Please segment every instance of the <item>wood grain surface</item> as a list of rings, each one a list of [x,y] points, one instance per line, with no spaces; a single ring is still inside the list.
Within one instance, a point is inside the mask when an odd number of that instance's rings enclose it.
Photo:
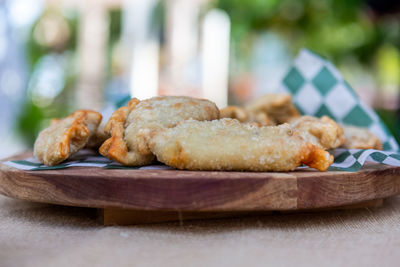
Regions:
[[[148,224],[170,222],[177,221],[181,222],[190,220],[230,218],[251,217],[270,215],[276,213],[286,213],[309,212],[317,212],[334,210],[361,209],[367,208],[369,209],[380,208],[383,203],[383,199],[374,199],[347,205],[323,208],[309,209],[305,210],[269,211],[216,211],[212,212],[186,211],[150,211],[126,209],[114,209],[116,208],[108,209],[98,209],[98,221],[104,225],[127,225]]]
[[[269,211],[277,210],[284,211],[323,208],[347,205],[375,199],[381,199],[400,193],[400,167],[374,164],[367,165],[357,172],[320,172],[307,169],[291,172],[274,173],[270,172],[222,172],[200,171],[160,170],[121,170],[86,167],[78,167],[56,170],[34,171],[22,171],[0,164],[0,193],[10,197],[32,201],[76,206],[111,209],[130,209],[142,211],[224,212]],[[23,154],[14,158],[26,158],[29,154]]]

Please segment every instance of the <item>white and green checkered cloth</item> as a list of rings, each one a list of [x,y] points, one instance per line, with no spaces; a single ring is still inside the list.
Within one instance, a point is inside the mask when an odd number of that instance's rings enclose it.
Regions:
[[[297,57],[282,81],[279,91],[292,94],[294,103],[299,109],[302,114],[319,117],[326,115],[338,122],[342,124],[352,125],[362,127],[367,127],[376,135],[380,138],[383,144],[383,149],[387,151],[398,151],[399,147],[394,138],[376,113],[362,102],[352,88],[344,79],[340,72],[328,61],[315,54],[308,50],[302,49]]]
[[[349,171],[357,171],[363,166],[365,162],[373,162],[378,163],[395,166],[400,166],[400,154],[398,153],[387,151],[382,151],[370,149],[365,150],[359,149],[349,149],[337,148],[332,153],[334,157],[334,162],[328,170]]]
[[[72,167],[99,167],[109,169],[118,169],[159,170],[169,170],[173,168],[160,163],[152,165],[139,167],[127,167],[99,155],[96,152],[84,150],[71,157],[69,160],[55,166],[48,166],[44,165],[35,158],[31,157],[23,160],[16,160],[4,162],[2,163],[18,169],[34,171],[41,170],[51,170],[62,169]],[[329,171],[357,171],[363,166],[365,162],[376,162],[396,166],[400,166],[400,154],[394,152],[373,150],[341,149],[337,149],[332,152],[335,158],[335,162],[330,166]]]
[[[139,167],[132,167],[124,166],[114,161],[108,159],[100,155],[92,150],[87,150],[85,149],[80,151],[74,155],[66,161],[59,164],[55,166],[47,166],[43,164],[34,157],[32,157],[22,160],[15,160],[3,162],[3,164],[19,169],[24,170],[29,170],[33,171],[42,170],[51,170],[62,169],[72,167],[99,167],[109,169],[141,169],[139,170],[150,169],[154,170],[161,169],[173,169],[172,167],[159,163],[157,164]]]
[[[301,113],[318,117],[327,115],[340,123],[368,128],[382,140],[384,151],[373,150],[343,149],[337,149],[331,152],[336,159],[329,170],[352,171],[357,171],[367,162],[374,162],[396,166],[400,166],[400,160],[399,147],[395,140],[377,114],[360,100],[354,91],[344,79],[340,73],[331,63],[308,50],[305,49],[301,51],[282,81],[279,92],[288,92],[293,95],[293,100]],[[93,152],[81,151],[70,159],[56,166],[50,167],[43,165],[34,158],[16,161],[9,161],[3,163],[16,168],[26,170],[44,170],[74,167],[94,167],[126,169],[173,169],[162,164],[140,167],[127,167],[107,159]],[[122,101],[128,101],[128,97]]]

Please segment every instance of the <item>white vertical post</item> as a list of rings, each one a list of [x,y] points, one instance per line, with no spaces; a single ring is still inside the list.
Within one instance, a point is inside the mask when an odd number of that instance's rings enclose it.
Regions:
[[[123,26],[124,24],[123,40],[125,48],[125,51],[130,50],[128,54],[129,68],[128,76],[131,96],[141,99],[149,98],[158,94],[159,63],[159,46],[157,36],[152,36],[150,32],[151,15],[154,8],[158,1],[156,0],[149,0],[145,1],[141,0],[124,0],[124,11]]]
[[[101,5],[92,5],[88,4],[83,6],[82,13],[82,20],[79,28],[78,57],[80,68],[79,78],[77,86],[77,107],[98,110],[102,107],[102,90],[105,74],[105,58],[108,30],[108,16],[106,8]]]
[[[228,16],[224,11],[218,10],[211,10],[206,15],[203,22],[202,59],[202,68],[203,96],[215,102],[219,108],[227,106],[228,94],[229,57],[230,33],[230,21]]]
[[[159,46],[157,42],[153,41],[149,41],[147,42],[139,42],[133,46],[133,52],[131,64],[130,75],[130,80],[131,96],[142,100],[158,95],[159,68],[158,61],[159,50]]]
[[[188,74],[193,68],[193,62],[196,58],[198,51],[198,25],[200,5],[199,0],[166,0],[166,33],[167,69],[167,78],[168,88],[165,94],[184,95],[198,95],[192,87],[195,86],[189,82]]]

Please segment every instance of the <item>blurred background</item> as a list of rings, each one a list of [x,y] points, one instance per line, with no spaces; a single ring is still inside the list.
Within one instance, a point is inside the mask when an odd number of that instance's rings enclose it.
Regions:
[[[398,141],[400,131],[398,118],[400,79],[400,1],[358,0],[127,0],[0,0],[0,136],[1,140],[0,157],[4,157],[31,147],[39,131],[48,124],[51,118],[64,116],[77,108],[91,108],[110,113],[115,107],[125,102],[131,95],[143,99],[159,94],[188,95],[213,99],[220,108],[230,104],[241,104],[263,94],[275,91],[293,58],[301,48],[306,47],[331,60],[339,69],[364,101],[378,111]]]

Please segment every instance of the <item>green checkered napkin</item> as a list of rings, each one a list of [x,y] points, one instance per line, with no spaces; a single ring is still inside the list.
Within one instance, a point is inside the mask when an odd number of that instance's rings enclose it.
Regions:
[[[35,171],[40,170],[51,170],[62,169],[72,167],[99,167],[109,169],[118,169],[159,170],[159,169],[164,170],[173,169],[173,168],[162,164],[139,167],[128,167],[112,161],[95,153],[94,151],[80,151],[69,160],[55,166],[46,166],[39,162],[36,158],[32,157],[24,160],[17,160],[4,162],[2,163],[18,169]],[[370,150],[344,149],[337,149],[332,152],[335,158],[335,162],[331,166],[329,170],[336,171],[334,170],[345,171],[356,171],[360,169],[364,163],[368,161],[373,162],[377,162],[390,165],[400,166],[400,154],[387,151],[380,151],[369,149]]]
[[[400,166],[400,154],[398,153],[387,151],[382,151],[370,149],[365,150],[359,149],[347,149],[339,148],[332,151],[334,158],[334,162],[328,170],[349,171],[357,171],[363,166],[365,162],[374,162],[389,165],[396,166]]]
[[[4,164],[18,169],[35,171],[38,170],[51,170],[62,169],[72,167],[100,167],[108,169],[137,169],[142,170],[147,169],[151,170],[164,169],[173,169],[173,168],[160,163],[160,164],[151,165],[140,167],[130,167],[124,166],[116,162],[110,160],[98,154],[94,151],[90,150],[81,150],[76,154],[66,161],[55,166],[47,166],[38,161],[36,158],[32,157],[22,160],[14,160],[10,161],[2,162]]]
[[[328,61],[306,49],[302,49],[299,54],[283,79],[279,91],[290,93],[293,97],[293,101],[303,115],[304,114],[319,117],[326,115],[338,122],[342,124],[352,125],[362,127],[366,127],[382,140],[384,151],[373,150],[341,149],[337,149],[332,152],[335,158],[335,162],[330,169],[335,170],[358,171],[366,161],[375,162],[396,166],[400,166],[400,161],[399,146],[387,128],[374,111],[360,100],[355,92],[351,87],[344,79],[340,72]]]
[[[318,117],[327,115],[340,123],[363,127],[367,127],[383,141],[384,151],[373,150],[339,149],[332,151],[335,161],[329,170],[358,171],[365,162],[376,162],[400,167],[400,154],[392,151],[398,151],[399,147],[395,140],[386,127],[374,111],[363,103],[335,67],[329,62],[308,50],[304,49],[299,54],[294,63],[282,81],[281,92],[288,92],[293,95],[293,101],[302,113]],[[33,158],[17,161],[2,162],[5,164],[23,170],[50,170],[72,167],[100,167],[112,169],[173,169],[165,165],[154,165],[142,167],[127,167],[107,159],[93,152],[81,151],[67,161],[52,167],[45,166]],[[116,104],[117,108],[128,101],[131,97],[125,96]]]
[[[317,55],[306,49],[302,49],[286,75],[282,81],[280,91],[292,94],[294,102],[302,114],[320,117],[326,115],[340,123],[362,127],[367,127],[380,138],[383,144],[383,149],[387,151],[399,151],[399,147],[394,138],[376,113],[362,102],[349,84],[345,81],[340,73],[331,63]]]

